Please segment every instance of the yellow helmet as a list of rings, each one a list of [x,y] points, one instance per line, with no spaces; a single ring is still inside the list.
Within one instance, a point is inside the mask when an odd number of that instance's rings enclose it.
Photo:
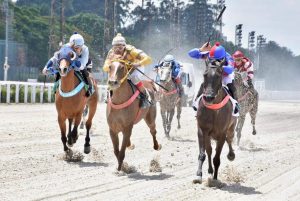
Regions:
[[[113,38],[112,43],[113,47],[115,45],[126,45],[126,41],[124,37],[123,37],[121,33],[119,33]]]

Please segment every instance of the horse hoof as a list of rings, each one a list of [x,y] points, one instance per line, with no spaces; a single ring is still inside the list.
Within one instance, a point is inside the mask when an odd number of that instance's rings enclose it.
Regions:
[[[89,154],[91,150],[91,146],[84,146],[84,152],[85,154]]]
[[[179,124],[177,128],[180,129],[181,127]]]
[[[235,158],[235,156],[234,152],[229,152],[227,156],[228,160],[233,161]]]
[[[202,178],[199,176],[198,176],[193,180],[193,184],[201,184],[202,182]]]
[[[256,131],[254,131],[253,130],[252,135],[256,135]]]
[[[126,148],[129,150],[131,150],[135,149],[135,145],[133,144],[132,144]]]

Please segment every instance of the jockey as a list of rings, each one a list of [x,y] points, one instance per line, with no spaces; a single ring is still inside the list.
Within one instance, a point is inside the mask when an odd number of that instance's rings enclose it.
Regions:
[[[83,37],[79,34],[78,33],[74,33],[70,38],[70,42],[64,45],[69,46],[75,51],[75,52],[77,56],[76,60],[80,62],[75,63],[77,64],[81,64],[74,70],[79,69],[82,74],[84,81],[87,85],[89,85],[88,91],[86,92],[86,96],[89,97],[92,93],[92,84],[90,80],[91,79],[88,79],[89,76],[87,68],[91,69],[92,65],[92,61],[89,58],[89,52],[88,47],[84,45],[84,41]],[[59,67],[59,60],[58,55],[59,51],[58,51],[56,52],[55,52],[53,57],[49,59],[43,70],[43,74],[47,75],[47,71],[52,67],[54,69],[58,69]],[[57,82],[60,78],[60,77],[59,73],[56,73],[56,77],[55,82]]]
[[[237,69],[238,72],[241,72],[248,76],[245,78],[245,85],[248,86],[249,90],[254,92],[254,88],[252,80],[254,76],[254,69],[253,64],[250,59],[244,56],[243,52],[239,51],[236,51],[232,56],[234,60],[234,68]]]
[[[156,65],[155,66],[156,71],[161,67],[167,65],[167,66],[171,65],[172,73],[172,79],[176,86],[176,87],[178,90],[179,97],[183,97],[181,96],[185,93],[184,92],[180,77],[181,73],[181,66],[175,59],[173,55],[166,55],[163,60],[160,64]]]
[[[133,68],[139,68],[139,70],[143,71],[142,67],[151,63],[152,59],[147,54],[131,45],[127,44],[125,38],[119,33],[113,38],[112,43],[112,48],[108,53],[107,57],[104,64],[103,69],[105,72],[109,72],[109,67],[112,59],[115,54],[120,55],[122,56],[123,60],[124,60],[130,63]],[[150,106],[151,104],[148,99],[148,93],[145,89],[141,80],[142,80],[142,74],[137,70],[133,70],[128,77],[132,82],[142,93],[140,94],[140,98],[142,102],[141,105],[142,108],[146,108]]]
[[[234,85],[234,66],[233,68],[234,63],[232,58],[229,53],[227,53],[224,47],[219,44],[218,42],[212,47],[206,43],[199,49],[197,48],[193,49],[189,51],[189,55],[193,58],[200,59],[205,59],[209,62],[213,64],[219,62],[225,62],[223,66],[223,71],[222,84],[227,86],[231,95],[233,99],[237,100],[236,91],[236,89]],[[198,99],[203,92],[203,84],[201,84],[201,86],[196,97],[196,101]],[[239,106],[236,102],[236,106],[234,109],[234,114],[238,114],[238,110]]]
[[[88,91],[86,92],[86,96],[89,97],[92,93],[92,83],[90,79],[88,79],[89,75],[87,68],[90,68],[90,72],[91,70],[92,65],[89,65],[89,51],[88,47],[84,44],[84,40],[82,36],[76,32],[74,32],[74,33],[70,38],[69,43],[65,44],[71,47],[75,52],[79,62],[80,60],[81,65],[79,68],[79,69],[82,74],[83,78],[85,82],[89,87],[88,86]]]

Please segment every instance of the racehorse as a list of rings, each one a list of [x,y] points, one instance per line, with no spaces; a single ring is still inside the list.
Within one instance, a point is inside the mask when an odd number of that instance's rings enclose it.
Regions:
[[[135,88],[135,87],[127,78],[130,73],[133,69],[130,64],[125,61],[121,59],[119,55],[115,55],[110,65],[108,76],[108,87],[112,92],[112,96],[108,92],[107,116],[107,120],[109,127],[110,136],[113,144],[114,149],[114,153],[118,161],[118,166],[117,170],[120,171],[122,167],[123,161],[125,157],[125,153],[126,147],[133,150],[134,146],[131,142],[130,139],[132,132],[133,126],[143,118],[150,130],[153,140],[153,148],[156,150],[161,150],[161,145],[157,143],[156,134],[156,125],[155,121],[156,117],[156,105],[154,104],[149,107],[144,109],[140,108],[140,100],[137,98],[141,90]],[[153,85],[149,82],[144,81],[144,86],[148,89],[153,101],[154,94]],[[123,139],[121,149],[119,149],[119,138],[118,133],[123,133]]]
[[[237,145],[239,145],[241,136],[242,129],[244,124],[246,114],[249,112],[250,114],[251,119],[251,123],[253,128],[252,135],[256,135],[255,123],[257,111],[258,111],[258,93],[255,89],[251,92],[245,84],[244,85],[243,78],[243,74],[239,72],[235,72],[235,86],[237,90],[237,94],[239,105],[240,103],[240,108],[237,126],[236,125],[237,139]]]
[[[195,183],[202,183],[202,166],[205,160],[205,150],[208,156],[208,173],[212,175],[213,173],[213,179],[217,180],[219,165],[220,167],[220,156],[225,140],[230,148],[227,157],[230,161],[234,160],[235,156],[232,146],[232,142],[234,137],[234,129],[236,125],[237,118],[232,115],[233,106],[229,99],[230,99],[229,95],[222,86],[222,78],[224,62],[217,62],[213,65],[208,62],[206,71],[204,73],[204,84],[203,82],[204,91],[201,99],[199,102],[196,119],[197,118],[198,135],[199,151],[200,151],[198,159],[199,164],[196,178],[192,181]],[[214,171],[213,169],[211,159],[212,151],[211,140],[216,140],[216,152],[213,160],[214,166]]]
[[[165,90],[161,88],[160,93],[160,107],[164,130],[167,137],[170,137],[169,134],[170,133],[172,120],[175,112],[175,107],[177,107],[177,118],[178,124],[177,129],[181,128],[180,121],[181,110],[182,110],[179,97],[176,86],[171,76],[172,70],[170,66],[164,66],[159,68],[158,73],[160,78],[160,82],[163,87],[169,91],[165,91]]]
[[[88,99],[85,95],[86,94],[84,81],[80,77],[79,73],[76,73],[72,64],[75,63],[76,55],[70,47],[64,46],[60,49],[58,56],[59,62],[59,71],[61,78],[61,80],[59,84],[59,88],[55,95],[55,100],[56,108],[58,115],[58,122],[60,127],[61,133],[61,138],[64,148],[65,153],[70,151],[69,147],[72,147],[76,142],[78,138],[78,133],[77,129],[80,122],[83,111],[86,104],[89,106],[89,113],[88,118],[85,125],[86,127],[86,134],[84,148],[84,153],[88,154],[91,150],[90,145],[90,141],[89,132],[92,125],[92,120],[96,112],[98,95],[97,86],[94,81],[93,87],[95,91]],[[66,135],[66,119],[68,119],[69,124],[69,128],[67,138]],[[74,123],[74,126],[72,130],[72,123]]]

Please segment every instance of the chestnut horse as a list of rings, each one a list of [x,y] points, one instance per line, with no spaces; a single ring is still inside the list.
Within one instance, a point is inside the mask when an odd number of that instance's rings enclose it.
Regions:
[[[84,147],[84,153],[89,154],[91,149],[90,146],[90,141],[89,132],[92,125],[92,120],[95,114],[97,106],[97,99],[98,97],[97,86],[94,81],[94,85],[93,85],[95,92],[88,98],[85,96],[84,81],[80,80],[75,74],[74,68],[70,65],[76,57],[76,55],[70,47],[64,46],[60,49],[58,56],[59,62],[59,71],[61,78],[58,91],[56,92],[55,99],[56,108],[58,115],[58,122],[60,127],[61,133],[61,138],[64,148],[65,153],[71,150],[67,147],[72,147],[76,142],[78,138],[78,133],[77,128],[80,123],[82,115],[84,109],[86,104],[89,106],[89,112],[88,119],[85,124],[86,128],[86,135]],[[68,135],[66,138],[66,118],[69,122],[69,126]],[[72,130],[72,123],[74,123],[74,126]]]
[[[225,140],[228,144],[229,148],[229,152],[227,157],[230,161],[234,160],[235,156],[232,146],[232,142],[234,137],[234,130],[237,120],[237,118],[232,115],[233,106],[229,99],[229,95],[222,86],[223,62],[219,62],[215,65],[207,64],[208,66],[204,74],[204,82],[203,84],[204,90],[202,98],[199,102],[199,106],[197,112],[198,141],[199,145],[199,151],[200,151],[198,159],[199,163],[196,179],[192,182],[197,183],[202,183],[202,166],[206,157],[205,152],[206,151],[208,158],[208,173],[212,175],[213,173],[213,179],[217,180],[219,165],[220,167],[220,156]],[[214,166],[214,171],[213,169],[211,159],[212,151],[211,140],[216,140],[216,152],[213,160]]]
[[[241,136],[242,129],[244,124],[246,114],[249,112],[251,119],[251,123],[253,128],[252,135],[256,135],[255,123],[257,111],[258,111],[258,93],[255,89],[252,93],[248,88],[248,87],[244,85],[242,73],[238,72],[235,72],[235,84],[237,91],[238,102],[239,102],[241,108],[239,112],[238,122],[236,127],[237,137],[237,145],[239,145]]]
[[[144,109],[140,108],[140,101],[137,97],[140,91],[139,90],[133,91],[133,86],[129,83],[130,81],[126,79],[132,69],[132,67],[125,61],[120,59],[119,55],[115,55],[111,63],[108,74],[108,84],[109,90],[112,90],[112,96],[109,95],[107,107],[107,120],[109,127],[110,136],[113,144],[114,149],[114,153],[118,161],[118,166],[117,170],[120,171],[122,167],[123,161],[125,157],[125,153],[126,147],[133,150],[134,146],[131,142],[130,139],[132,132],[133,127],[140,119],[144,119],[148,127],[153,138],[153,148],[156,150],[161,150],[161,145],[157,143],[156,134],[156,125],[155,121],[156,117],[156,105],[154,104],[149,107]],[[154,92],[153,85],[149,82],[144,81],[144,86],[148,88],[153,101]],[[122,131],[123,139],[121,149],[119,149],[119,138],[118,133]]]
[[[164,67],[164,66],[158,69],[158,71],[160,79],[160,83],[168,90],[168,92],[161,88],[160,93],[160,107],[164,130],[167,137],[170,137],[169,134],[170,133],[172,120],[175,112],[175,107],[177,107],[177,113],[178,129],[181,127],[180,122],[181,108],[182,110],[181,105],[179,97],[176,86],[171,76],[172,70],[170,66]]]

